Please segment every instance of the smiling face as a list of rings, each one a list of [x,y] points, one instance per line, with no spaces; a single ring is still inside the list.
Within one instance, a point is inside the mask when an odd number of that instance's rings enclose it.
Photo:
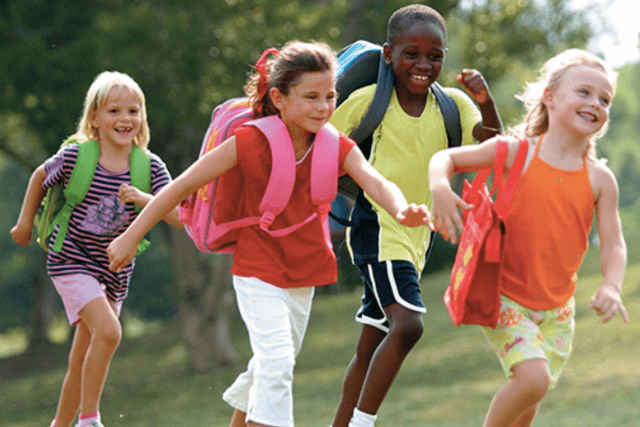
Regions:
[[[415,22],[392,40],[391,45],[384,44],[384,61],[391,66],[394,72],[396,79],[395,87],[401,104],[414,98],[425,100],[429,88],[439,76],[443,66],[446,52],[446,38],[444,30],[435,25],[429,25],[422,22]]]
[[[109,92],[105,98],[104,102],[100,105],[91,118],[91,125],[97,129],[99,139],[101,144],[106,143],[118,148],[132,145],[135,137],[140,132],[142,120],[141,113],[141,103],[137,95],[126,87],[114,87]]]
[[[590,65],[576,65],[566,70],[555,88],[546,90],[544,97],[544,102],[549,112],[549,121],[550,127],[555,125],[564,126],[573,133],[588,137],[599,131],[608,122],[610,104],[614,93],[613,87],[604,70],[596,66]]]
[[[292,137],[302,133],[307,140],[311,135],[318,132],[329,120],[335,109],[336,102],[335,77],[333,71],[323,71],[321,72],[307,72],[302,75],[298,84],[290,87],[287,95],[282,94],[278,89],[271,89],[271,98],[280,112],[280,117],[287,126]]]

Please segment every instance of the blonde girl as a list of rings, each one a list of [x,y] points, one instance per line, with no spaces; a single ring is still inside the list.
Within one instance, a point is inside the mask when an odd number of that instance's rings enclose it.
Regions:
[[[273,237],[255,226],[242,229],[237,241],[232,272],[238,307],[248,330],[253,355],[246,370],[223,394],[223,399],[235,409],[230,426],[271,426],[286,427],[294,425],[292,387],[294,364],[305,334],[315,287],[330,284],[336,280],[337,270],[335,255],[325,239],[321,219],[315,219],[295,232],[283,237]],[[287,43],[270,63],[265,63],[266,52],[256,65],[257,73],[251,77],[245,91],[253,101],[255,118],[277,114],[284,123],[290,135],[296,156],[296,181],[289,203],[283,212],[275,218],[271,228],[278,229],[302,222],[318,208],[311,202],[309,177],[315,134],[325,126],[335,109],[335,54],[326,44],[295,42]],[[148,229],[189,195],[236,165],[241,169],[245,184],[241,197],[242,217],[259,215],[258,206],[266,189],[271,167],[271,155],[267,139],[254,126],[241,126],[231,138],[201,158],[156,196],[127,231],[112,243],[108,251],[113,271],[117,271],[129,262],[135,253],[135,248]],[[409,205],[398,187],[385,179],[371,167],[353,141],[341,133],[339,141],[339,173],[347,173],[400,223],[409,226],[428,224],[428,211],[425,205]]]
[[[575,305],[574,297],[578,269],[588,248],[588,237],[595,210],[600,241],[601,263],[604,279],[588,306],[607,322],[618,312],[627,323],[628,317],[620,295],[626,263],[626,246],[623,238],[618,210],[618,187],[613,173],[595,154],[595,141],[606,132],[611,102],[614,95],[617,75],[608,64],[589,52],[572,48],[549,60],[542,69],[541,78],[528,86],[520,97],[527,110],[523,123],[512,131],[514,138],[509,140],[508,166],[512,165],[518,148],[518,138],[529,141],[529,152],[506,223],[508,232],[504,247],[504,262],[500,282],[502,292],[500,317],[496,329],[483,327],[482,331],[494,349],[509,381],[495,396],[485,419],[484,427],[530,426],[546,391],[554,388],[571,352],[574,331]],[[430,164],[430,184],[434,198],[434,215],[436,226],[444,237],[456,241],[456,229],[463,230],[458,208],[470,208],[451,189],[448,179],[455,171],[480,169],[493,165],[496,149],[496,138],[481,145],[448,150],[435,155]]]
[[[99,162],[87,196],[73,211],[63,245],[59,253],[52,250],[58,229],[53,231],[47,262],[47,271],[62,300],[70,324],[76,328],[69,358],[69,367],[63,383],[56,414],[51,426],[69,427],[80,410],[78,427],[102,427],[99,409],[100,397],[112,357],[120,342],[122,331],[118,318],[122,304],[127,295],[134,264],[131,259],[117,274],[109,270],[106,250],[110,242],[124,231],[137,216],[133,204],[144,206],[153,198],[130,185],[129,157],[133,144],[145,150],[149,142],[149,132],[144,95],[138,84],[128,75],[116,72],[103,72],[96,77],[85,98],[83,113],[76,132],[66,140],[79,143],[66,145],[34,171],[30,179],[18,221],[11,231],[14,241],[24,247],[31,241],[34,216],[48,188],[58,183],[67,184],[78,155],[78,144],[98,139],[100,147]],[[165,165],[159,157],[147,151],[151,161],[151,189],[154,194],[172,180]],[[184,227],[178,218],[178,212],[176,208],[162,217],[175,227]]]

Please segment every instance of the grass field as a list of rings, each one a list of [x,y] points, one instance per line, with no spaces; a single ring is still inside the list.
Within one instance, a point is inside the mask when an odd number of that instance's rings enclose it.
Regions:
[[[586,307],[591,296],[600,283],[598,251],[590,250],[583,265],[577,291],[577,327],[573,354],[557,389],[545,397],[535,426],[589,427],[640,427],[640,260],[630,262],[622,295],[632,322],[625,325],[619,316],[605,325]],[[406,361],[379,413],[377,427],[431,426],[436,427],[463,427],[480,426],[493,395],[506,381],[497,360],[477,328],[472,326],[454,327],[447,315],[441,297],[448,281],[448,275],[444,273],[424,277],[423,296],[429,311],[424,317],[425,334]],[[173,325],[166,325],[156,331],[125,340],[115,356],[105,389],[101,408],[103,420],[107,427],[227,426],[232,412],[219,396],[243,367],[230,367],[217,373],[199,375],[188,372],[184,347]],[[360,297],[359,291],[353,294],[329,295],[316,298],[308,332],[296,369],[294,385],[296,427],[329,426],[338,400],[345,368],[352,356],[359,329],[353,318]],[[15,357],[0,358],[0,427],[45,427],[52,419],[65,369],[67,347],[62,345],[52,351],[45,367],[28,366],[28,362]],[[244,362],[250,356],[243,325],[238,324],[235,340]]]

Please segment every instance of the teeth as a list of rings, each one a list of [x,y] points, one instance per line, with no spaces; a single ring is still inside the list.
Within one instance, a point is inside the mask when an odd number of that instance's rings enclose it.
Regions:
[[[427,81],[429,80],[429,76],[424,76],[414,75],[411,77],[417,80],[423,81]]]
[[[579,113],[580,116],[588,120],[593,122],[597,121],[597,117],[595,114],[586,112],[581,112],[583,113]]]

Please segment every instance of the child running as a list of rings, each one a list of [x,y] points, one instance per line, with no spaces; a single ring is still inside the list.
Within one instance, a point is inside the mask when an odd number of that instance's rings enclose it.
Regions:
[[[525,103],[527,112],[523,123],[513,131],[514,136],[529,141],[529,153],[506,222],[507,230],[500,286],[502,291],[500,317],[496,329],[483,326],[482,330],[496,352],[509,381],[495,396],[486,416],[484,427],[530,426],[546,390],[554,388],[571,352],[574,332],[575,303],[574,298],[578,270],[588,246],[588,237],[595,209],[600,242],[601,262],[604,279],[588,306],[607,322],[618,312],[627,323],[628,317],[620,295],[626,263],[626,249],[618,213],[618,189],[615,177],[606,165],[595,157],[595,143],[606,131],[617,76],[610,66],[594,55],[578,49],[570,49],[549,60],[543,67],[540,80],[529,85],[519,98]],[[434,200],[434,216],[444,238],[456,241],[456,229],[463,230],[457,208],[471,208],[451,190],[448,179],[455,170],[475,170],[493,166],[497,138],[478,146],[447,150],[434,155],[430,164],[430,185]],[[510,140],[507,165],[512,165],[518,148],[518,140]]]
[[[294,426],[292,388],[294,364],[306,331],[315,287],[334,283],[337,275],[337,260],[324,234],[325,220],[315,219],[291,234],[281,237],[273,237],[256,226],[242,228],[236,244],[232,274],[239,310],[248,330],[253,355],[246,370],[223,394],[223,398],[235,409],[230,426],[272,426],[285,427]],[[245,91],[252,101],[255,118],[277,114],[287,127],[296,155],[296,178],[292,196],[286,208],[273,222],[272,228],[276,230],[300,223],[317,210],[310,197],[310,174],[315,134],[328,122],[335,108],[335,54],[326,44],[294,41],[286,44],[265,67],[266,51],[256,65],[256,70],[245,87]],[[256,127],[245,125],[236,130],[233,136],[202,157],[155,197],[129,229],[112,243],[108,251],[111,260],[110,269],[117,271],[129,262],[139,241],[152,226],[188,196],[236,165],[240,168],[245,184],[241,197],[241,217],[260,216],[258,207],[266,189],[271,169],[271,155],[268,141]],[[339,174],[347,173],[403,227],[429,224],[427,206],[408,204],[397,186],[384,178],[368,163],[353,141],[344,135],[339,136]]]
[[[332,427],[358,427],[373,426],[377,413],[403,362],[423,333],[422,315],[426,310],[420,295],[419,281],[432,240],[427,227],[411,229],[400,227],[372,198],[366,190],[358,196],[351,218],[354,225],[348,232],[347,241],[352,260],[358,267],[364,283],[364,295],[356,319],[362,327],[355,355],[347,369],[342,393]],[[446,25],[442,16],[432,8],[418,3],[401,8],[393,13],[388,22],[387,40],[383,47],[384,61],[392,67],[396,79],[394,91],[385,116],[375,132],[369,161],[384,177],[397,184],[409,200],[430,205],[431,199],[428,183],[428,162],[432,155],[448,146],[442,114],[431,87],[439,76],[446,56]],[[480,108],[480,112],[471,99],[458,89],[444,88],[456,104],[460,113],[463,146],[490,138],[501,130],[501,122],[483,76],[477,70],[463,70],[458,80]],[[372,101],[375,89],[373,85],[354,92],[337,110],[331,122],[341,131],[348,134],[354,130],[364,117]]]
[[[134,265],[133,261],[124,264],[119,272],[110,271],[106,251],[109,243],[126,229],[137,215],[133,205],[145,206],[152,197],[131,186],[129,158],[133,144],[145,150],[149,142],[149,132],[144,95],[138,84],[128,75],[116,72],[103,72],[96,77],[85,98],[83,114],[76,132],[66,140],[79,143],[66,145],[34,171],[30,179],[18,221],[11,231],[14,242],[26,247],[31,240],[34,217],[47,189],[58,183],[67,184],[78,155],[78,145],[93,140],[99,141],[100,151],[98,165],[88,193],[84,200],[73,210],[61,250],[55,253],[52,248],[58,232],[58,226],[53,230],[47,262],[47,271],[62,300],[70,324],[76,328],[69,358],[68,372],[65,377],[52,427],[69,427],[80,409],[78,427],[103,427],[99,411],[100,398],[112,357],[120,342],[122,330],[118,319],[123,302],[127,295]],[[151,190],[155,193],[172,180],[161,158],[149,152],[151,163]],[[178,216],[178,209],[173,209],[163,217],[169,224],[183,228]]]

